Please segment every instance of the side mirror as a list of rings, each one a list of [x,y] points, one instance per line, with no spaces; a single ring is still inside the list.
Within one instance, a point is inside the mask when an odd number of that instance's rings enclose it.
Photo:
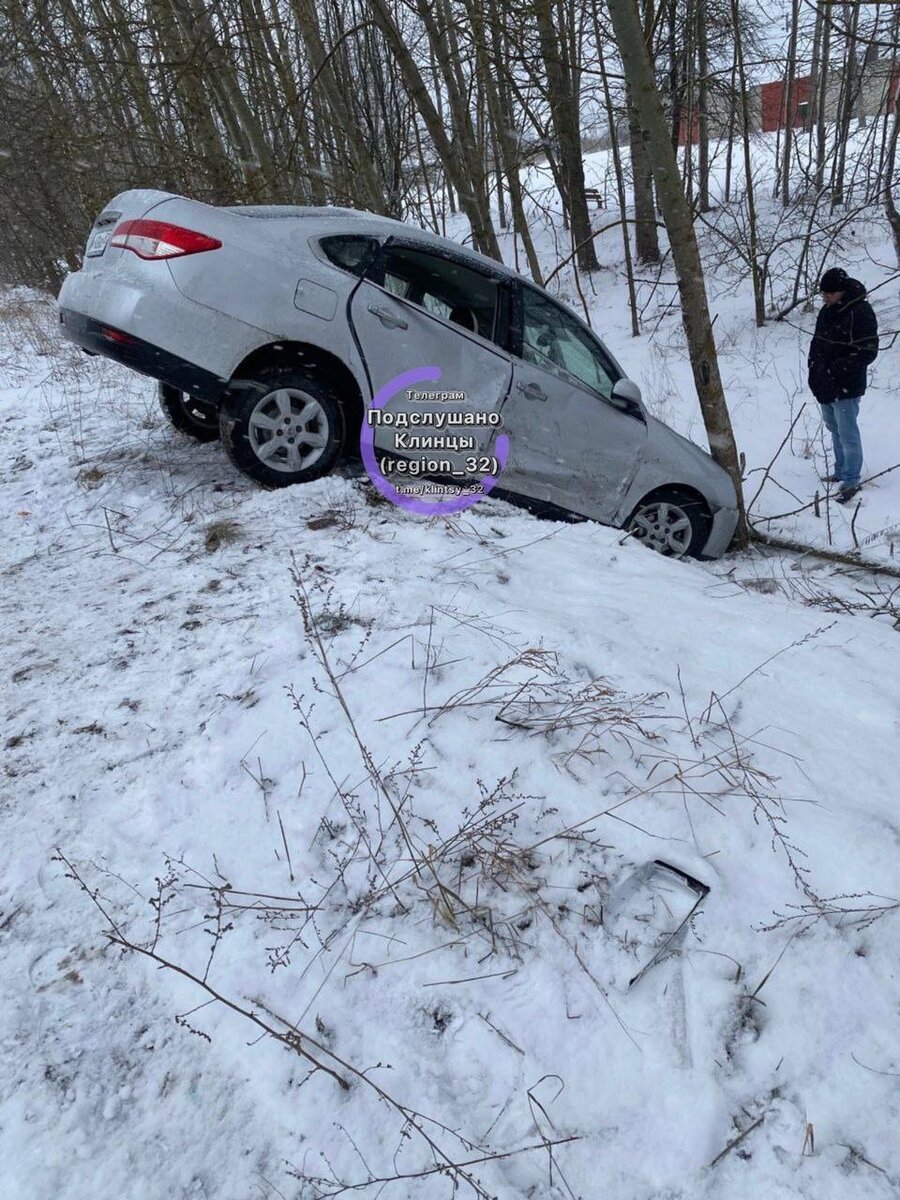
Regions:
[[[614,384],[610,398],[612,404],[622,411],[643,419],[643,408],[640,388],[635,382],[627,378],[622,378]]]

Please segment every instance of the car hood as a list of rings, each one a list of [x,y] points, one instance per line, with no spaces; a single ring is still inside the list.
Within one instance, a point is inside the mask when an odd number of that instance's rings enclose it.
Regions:
[[[737,504],[735,488],[728,473],[713,460],[709,453],[652,416],[646,413],[647,433],[646,456],[664,465],[673,482],[691,486],[702,492],[714,508],[735,508]]]

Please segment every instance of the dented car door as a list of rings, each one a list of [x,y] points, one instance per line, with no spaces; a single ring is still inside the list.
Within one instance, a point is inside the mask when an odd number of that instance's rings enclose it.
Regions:
[[[457,456],[448,455],[457,466],[474,455],[489,453],[498,413],[509,389],[512,373],[511,355],[494,341],[502,318],[501,296],[504,290],[501,278],[414,239],[388,238],[354,291],[349,308],[351,326],[365,364],[373,397],[391,381],[416,368],[435,367],[440,378],[400,390],[384,407],[391,425],[375,425],[375,446],[384,451],[418,455],[422,447],[416,440],[436,433],[467,438],[468,449]],[[476,468],[471,474],[486,473]]]
[[[502,408],[503,426],[510,436],[510,455],[501,486],[506,490],[548,502],[604,522],[616,523],[628,488],[642,460],[647,440],[647,427],[642,412],[633,406],[628,412],[617,407],[611,391],[621,375],[597,339],[570,314],[544,294],[522,283],[519,287],[513,322],[514,371],[512,388]]]

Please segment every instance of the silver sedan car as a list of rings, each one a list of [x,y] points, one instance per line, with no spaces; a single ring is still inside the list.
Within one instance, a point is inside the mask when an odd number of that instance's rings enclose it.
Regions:
[[[729,477],[708,454],[648,414],[637,389],[599,338],[572,312],[512,270],[446,239],[374,214],[332,207],[215,207],[157,190],[121,192],[98,216],[89,234],[82,269],[67,275],[58,299],[63,334],[90,352],[108,356],[159,381],[162,406],[175,427],[203,441],[220,437],[234,465],[263,484],[283,487],[328,474],[370,424],[375,448],[400,470],[411,468],[406,452],[448,396],[466,454],[440,463],[454,478],[494,461],[501,435],[506,453],[494,493],[546,512],[566,512],[628,530],[636,539],[669,556],[717,557],[729,546],[736,524],[736,493]],[[432,368],[441,391],[403,387],[385,403],[377,398],[421,368]],[[373,400],[384,410],[375,425]]]

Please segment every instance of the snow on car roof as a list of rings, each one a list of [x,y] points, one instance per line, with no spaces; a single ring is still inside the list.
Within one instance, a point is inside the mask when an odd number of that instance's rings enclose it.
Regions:
[[[222,211],[259,219],[298,219],[318,223],[318,227],[310,231],[316,237],[332,231],[328,227],[330,222],[355,223],[361,232],[379,229],[396,236],[403,235],[428,244],[438,251],[442,249],[448,254],[465,256],[496,272],[506,275],[516,275],[513,268],[484,255],[470,247],[417,226],[369,211],[337,206],[307,206],[273,205],[239,206],[221,206]]]
[[[316,206],[272,205],[254,206],[236,205],[222,207],[227,211],[254,218],[265,219],[320,217],[376,216],[376,214],[365,213],[348,208],[336,206]]]

